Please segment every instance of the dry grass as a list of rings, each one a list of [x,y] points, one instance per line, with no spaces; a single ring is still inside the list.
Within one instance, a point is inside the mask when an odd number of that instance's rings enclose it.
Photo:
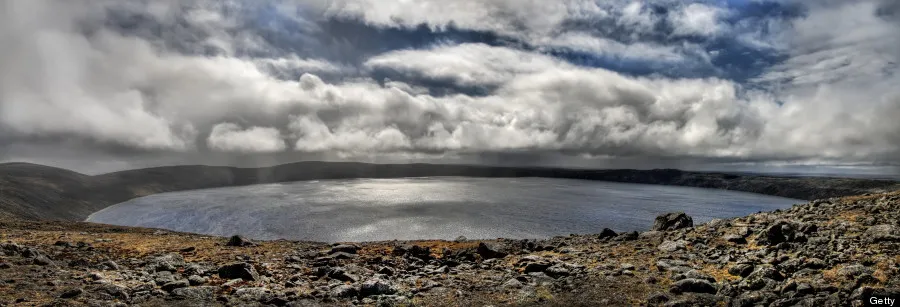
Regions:
[[[845,211],[841,212],[835,216],[832,220],[846,221],[849,222],[855,223],[859,222],[859,220],[865,213],[860,210],[848,210],[850,211]]]
[[[894,273],[897,267],[897,262],[890,258],[886,258],[879,261],[874,265],[875,270],[872,275],[882,284],[886,283]],[[895,257],[900,259],[900,256]]]
[[[900,196],[900,190],[896,191],[881,193],[875,193],[867,196],[865,195],[858,195],[848,196],[840,198],[840,200],[845,202],[864,201],[876,200],[882,197]]]
[[[756,239],[748,237],[747,240],[746,248],[749,250],[758,250],[764,248],[764,246],[759,245]]]
[[[725,281],[733,281],[741,279],[741,277],[732,275],[729,273],[727,268],[732,266],[735,264],[733,263],[729,263],[722,268],[717,267],[717,265],[706,265],[702,267],[700,271],[709,275],[716,279],[716,281],[720,282]]]
[[[840,267],[836,266],[822,271],[822,276],[823,280],[833,285],[837,285],[840,283],[841,279],[838,272],[840,269]]]
[[[119,258],[136,258],[167,253],[177,253],[186,248],[193,247],[194,251],[182,254],[187,261],[211,261],[216,262],[225,259],[234,259],[239,255],[253,254],[264,258],[277,259],[282,259],[285,255],[298,247],[297,243],[284,241],[271,241],[261,242],[258,246],[238,248],[224,246],[226,238],[212,237],[165,232],[157,233],[132,232],[106,233],[47,231],[34,231],[19,233],[3,233],[3,239],[27,245],[53,245],[56,241],[79,242],[91,243],[96,248],[105,251],[110,257]]]

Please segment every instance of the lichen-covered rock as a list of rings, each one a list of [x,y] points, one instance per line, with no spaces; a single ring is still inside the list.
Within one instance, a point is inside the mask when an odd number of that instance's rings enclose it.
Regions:
[[[669,213],[657,216],[653,227],[651,230],[660,231],[666,231],[677,230],[679,229],[693,227],[693,219],[689,216],[682,212],[675,212],[673,213]]]
[[[896,242],[900,241],[900,227],[893,225],[887,224],[879,225],[868,227],[864,234],[867,240],[871,242]]]

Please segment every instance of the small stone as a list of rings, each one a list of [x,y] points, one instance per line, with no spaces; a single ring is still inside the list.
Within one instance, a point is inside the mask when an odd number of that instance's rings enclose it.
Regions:
[[[647,299],[647,303],[650,305],[657,305],[662,304],[669,301],[670,300],[669,296],[663,293],[656,292],[658,293],[653,293],[649,295]]]
[[[216,288],[212,286],[199,286],[201,287],[196,287],[178,288],[173,290],[171,294],[174,298],[183,300],[202,301],[213,301],[215,298],[215,294]]]
[[[796,227],[792,223],[785,221],[779,221],[774,224],[768,227],[765,232],[765,243],[769,245],[775,245],[781,243],[794,241],[796,234]]]
[[[618,234],[614,231],[608,228],[604,228],[600,233],[598,236],[598,239],[602,239],[600,240],[612,238],[617,236]]]
[[[646,231],[639,234],[640,239],[658,242],[658,240],[662,240],[665,234],[665,232],[661,231]]]
[[[239,288],[234,292],[234,296],[236,296],[242,300],[249,301],[253,301],[258,302],[271,300],[274,297],[271,290],[267,288],[263,287],[251,287],[247,288]]]
[[[235,236],[230,237],[229,241],[226,244],[226,246],[245,247],[253,246],[257,245],[253,242],[238,235],[233,235]]]
[[[328,257],[332,259],[339,260],[348,259],[352,259],[357,257],[357,255],[345,252],[336,252],[334,253],[329,255]]]
[[[871,274],[875,271],[870,268],[859,264],[852,264],[854,265],[849,265],[842,268],[838,270],[838,274],[852,280],[854,280],[859,277],[864,275]]]
[[[345,271],[344,269],[340,268],[335,268],[330,271],[327,274],[330,278],[346,282],[356,282],[359,278],[356,276]]]
[[[244,280],[239,278],[235,278],[237,279],[232,279],[222,284],[223,287],[234,287],[242,283],[244,283]]]
[[[340,285],[333,288],[330,292],[330,296],[335,297],[341,298],[345,298],[357,296],[358,290],[354,287],[350,285]]]
[[[204,284],[207,282],[207,279],[203,277],[196,275],[192,275],[188,277],[188,281],[191,286],[196,286]]]
[[[667,252],[673,252],[684,249],[685,248],[684,243],[667,240],[663,242],[657,247],[659,251]]]
[[[670,292],[677,294],[684,293],[706,293],[715,294],[717,291],[716,287],[713,284],[706,280],[700,279],[693,279],[690,278],[686,279],[680,280],[672,284]]]
[[[458,237],[453,241],[458,242],[464,242],[468,240],[467,237],[463,236],[460,236]]]
[[[44,266],[48,265],[52,265],[54,263],[48,257],[42,254],[39,254],[34,257],[33,262],[36,265]]]
[[[176,289],[180,288],[184,288],[190,286],[189,281],[183,280],[179,280],[175,281],[164,284],[161,288],[163,291],[170,292]]]
[[[160,286],[165,284],[176,280],[176,279],[175,275],[171,272],[167,271],[161,271],[154,274],[153,274],[152,278],[155,284],[160,285]]]
[[[335,246],[330,249],[330,254],[339,253],[356,254],[359,248],[358,246],[345,244]]]
[[[398,247],[394,249],[394,255],[404,255],[408,257],[413,257],[418,258],[422,260],[428,260],[432,259],[431,252],[429,248],[423,246],[415,245],[405,245],[407,246]]]
[[[490,243],[480,242],[476,250],[477,253],[486,259],[495,258],[502,258],[508,255],[500,246],[499,244],[494,243]]]
[[[632,232],[628,232],[622,233],[617,236],[612,240],[616,241],[630,241],[637,240],[640,236],[639,232],[633,231]]]
[[[672,277],[673,280],[692,279],[700,279],[708,281],[712,283],[716,282],[715,278],[707,274],[701,272],[693,269],[686,272],[678,274]]]
[[[158,272],[163,271],[176,272],[178,266],[182,266],[185,264],[184,259],[180,254],[174,253],[170,253],[165,255],[154,258],[149,262],[148,267],[152,270]]]
[[[564,266],[559,264],[551,266],[544,271],[548,276],[552,277],[557,278],[565,276],[569,276],[571,271]]]
[[[392,294],[396,291],[391,283],[387,281],[378,278],[374,278],[366,281],[360,287],[360,296],[380,295],[387,294]]]
[[[504,288],[520,288],[523,286],[522,282],[521,282],[515,278],[512,278],[502,284],[501,287]]]
[[[73,259],[75,260],[71,260],[68,264],[68,266],[73,267],[86,267],[90,266],[90,262],[84,259]]]
[[[745,277],[749,275],[753,272],[754,266],[751,264],[744,263],[740,263],[733,266],[728,269],[728,273],[732,275],[738,276]]]
[[[550,267],[550,264],[546,262],[528,262],[522,269],[523,274],[524,273],[537,272],[541,272],[545,270]]]
[[[103,262],[101,265],[104,269],[109,270],[116,271],[120,269],[119,265],[115,262],[111,260],[110,260]]]
[[[827,263],[821,259],[817,258],[810,258],[806,260],[805,267],[813,269],[822,269],[826,267]]]
[[[78,296],[84,293],[84,290],[80,288],[74,288],[65,291],[61,293],[59,297],[64,299],[73,298]]]
[[[197,264],[187,264],[184,269],[184,274],[191,275],[203,275],[206,273],[206,269],[203,267]]]
[[[727,242],[729,242],[737,244],[746,244],[747,242],[746,238],[743,236],[736,234],[728,234],[723,237]]]
[[[394,270],[389,267],[385,266],[383,267],[381,267],[378,271],[379,274],[382,274],[390,276],[394,275]]]

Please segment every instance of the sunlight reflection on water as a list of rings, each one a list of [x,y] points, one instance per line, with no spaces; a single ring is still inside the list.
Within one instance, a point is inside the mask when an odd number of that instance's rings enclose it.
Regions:
[[[657,214],[674,211],[686,211],[698,224],[714,218],[738,216],[788,207],[805,201],[749,193],[695,188],[539,178],[481,178],[438,177],[432,178],[330,180],[224,188],[158,194],[136,199],[109,207],[90,216],[87,221],[119,225],[151,227],[224,236],[238,234],[260,239],[285,239],[327,241],[369,241],[401,239],[452,239],[461,235],[471,238],[537,238],[574,233],[595,233],[605,227],[618,231],[647,230]]]

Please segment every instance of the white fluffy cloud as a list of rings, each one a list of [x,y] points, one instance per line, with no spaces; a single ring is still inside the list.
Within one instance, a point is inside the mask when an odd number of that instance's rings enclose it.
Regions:
[[[126,5],[177,24],[171,13],[185,8],[168,2],[118,4],[114,2],[92,2],[88,8],[66,1],[19,1],[3,3],[0,12],[0,140],[75,138],[142,151],[252,153],[337,153],[344,156],[555,152],[574,155],[654,159],[665,157],[759,161],[808,160],[898,162],[900,95],[891,85],[899,79],[883,70],[897,61],[896,22],[877,18],[873,2],[818,7],[792,25],[790,58],[756,81],[782,83],[780,88],[757,87],[751,90],[733,81],[713,78],[632,77],[604,69],[579,67],[541,53],[542,48],[569,48],[604,55],[677,61],[686,54],[703,52],[692,47],[621,42],[581,31],[556,32],[564,21],[574,17],[609,18],[616,13],[621,23],[637,26],[659,23],[640,2],[616,2],[615,9],[581,1],[478,1],[389,3],[347,0],[313,4],[328,16],[354,16],[374,25],[411,27],[423,23],[437,28],[449,26],[502,33],[536,44],[538,51],[486,45],[445,43],[427,48],[388,51],[368,58],[358,67],[290,54],[268,55],[271,50],[261,37],[243,31],[218,31],[216,27],[234,28],[240,25],[211,7],[217,3],[198,1],[186,22],[203,34],[193,43],[175,47],[166,38],[120,33],[103,27],[105,5]],[[717,35],[719,13],[705,6],[686,5],[673,20],[682,35]],[[491,90],[477,95],[461,93],[430,95],[425,80],[465,87],[487,87]],[[848,12],[855,30],[838,33],[823,25],[839,12]],[[404,82],[374,79],[356,71],[389,70],[405,77]],[[265,56],[249,57],[240,50],[258,52]],[[347,78],[325,78],[330,74],[349,74]]]
[[[674,35],[693,35],[710,36],[715,35],[722,31],[723,26],[720,22],[720,19],[725,13],[723,9],[699,3],[691,3],[682,7],[673,17],[671,22],[674,29]]]
[[[557,59],[545,55],[505,48],[497,48],[482,44],[463,44],[451,46],[442,46],[428,50],[404,50],[386,53],[369,59],[364,65],[371,69],[389,69],[404,73],[409,73],[416,77],[441,80],[450,80],[457,84],[467,86],[494,86],[504,84],[520,75],[544,71],[551,67],[567,67],[570,66]]]
[[[212,149],[229,152],[252,153],[265,153],[282,151],[286,148],[285,144],[278,129],[263,127],[251,127],[243,130],[239,125],[231,123],[222,123],[214,126],[207,140],[207,144]]]
[[[452,25],[466,29],[491,31],[524,38],[533,35],[542,35],[551,32],[572,13],[577,12],[582,14],[601,11],[589,1],[576,0],[554,1],[528,0],[464,0],[451,2],[436,0],[401,1],[353,0],[338,0],[334,1],[323,1],[321,5],[326,15],[342,17],[359,18],[373,25],[386,26],[414,27],[424,24],[437,29],[442,29]]]

